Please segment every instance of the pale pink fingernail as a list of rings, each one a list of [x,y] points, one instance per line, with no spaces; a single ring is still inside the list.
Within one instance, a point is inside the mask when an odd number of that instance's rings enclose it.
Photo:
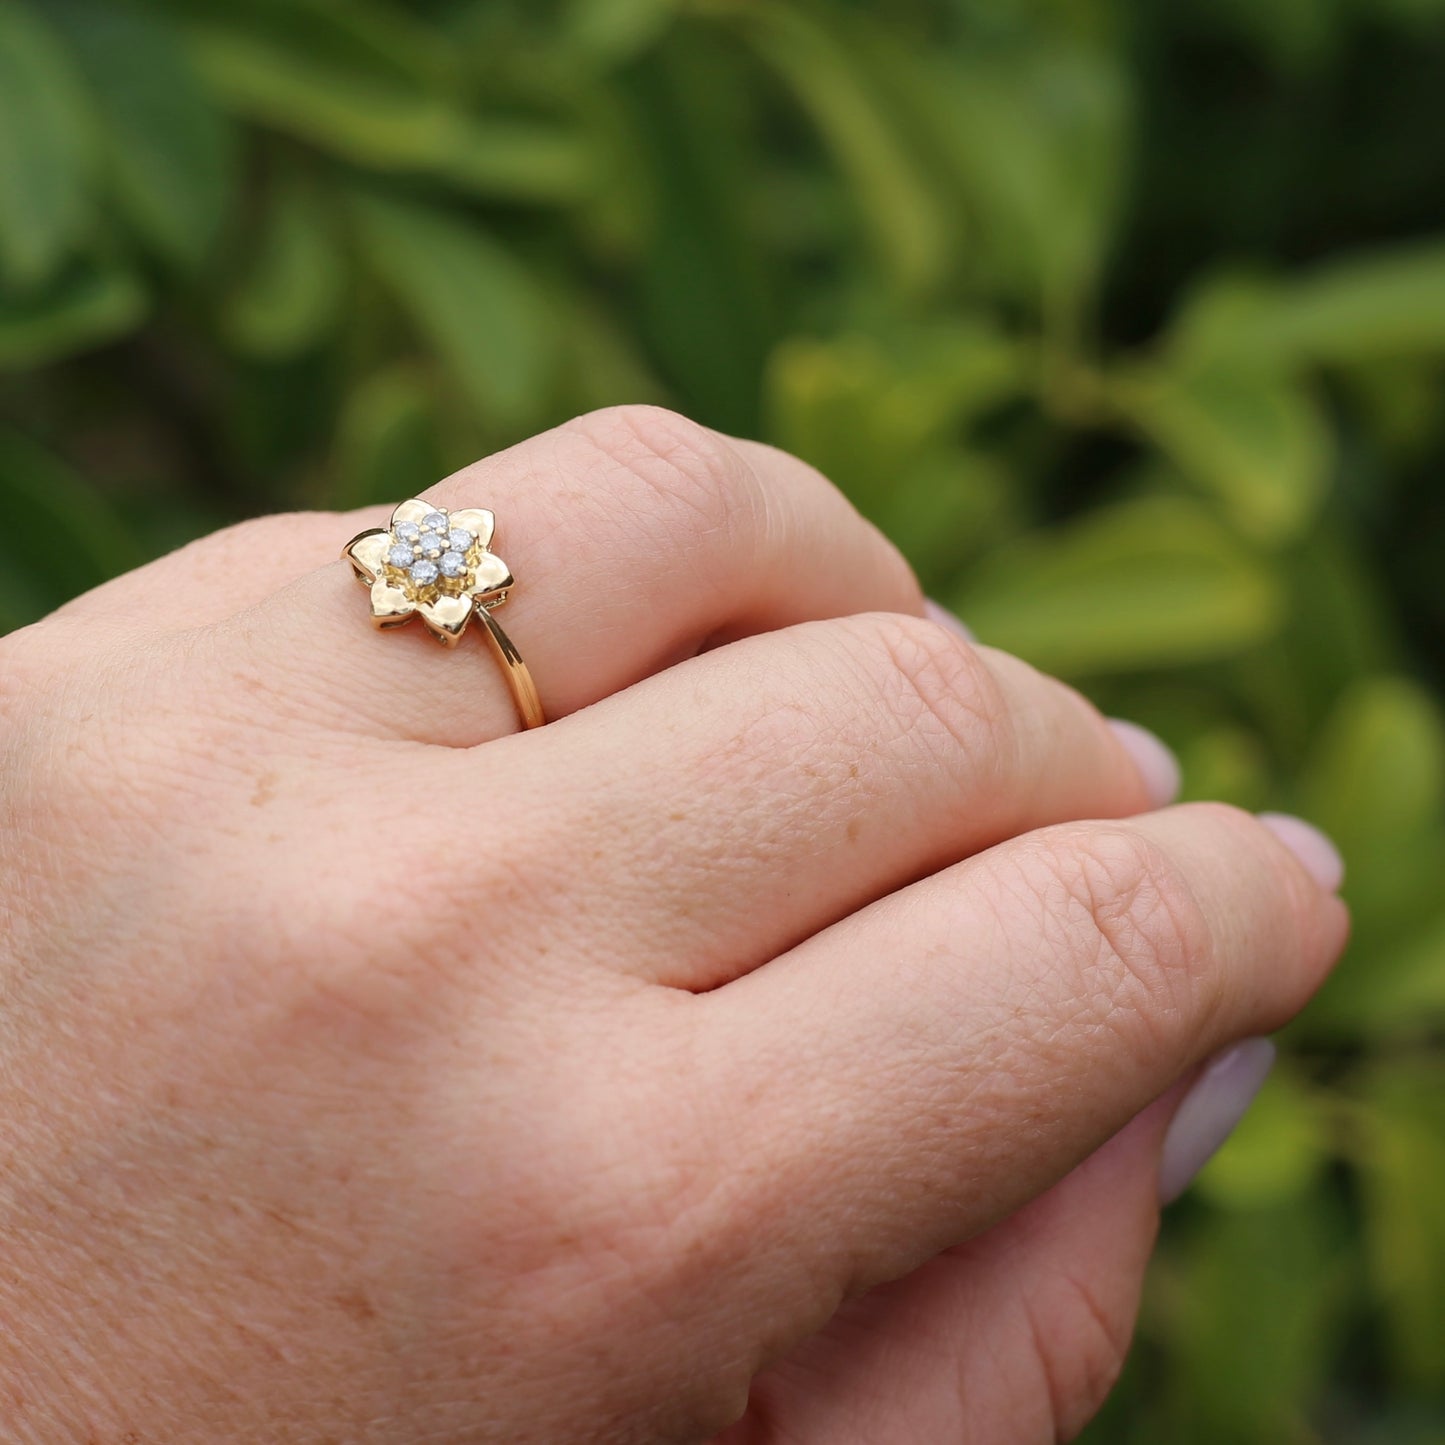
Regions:
[[[1266,1038],[1252,1038],[1225,1050],[1208,1063],[1176,1111],[1165,1136],[1159,1172],[1159,1193],[1161,1204],[1168,1205],[1181,1196],[1238,1125],[1262,1087],[1276,1059],[1275,1045]]]
[[[1329,837],[1313,825],[1293,815],[1272,812],[1258,814],[1259,821],[1287,846],[1321,887],[1330,893],[1338,891],[1344,879],[1344,861],[1338,849]]]
[[[1181,784],[1181,768],[1173,751],[1152,732],[1138,724],[1125,719],[1112,718],[1107,721],[1143,777],[1153,806],[1162,807],[1177,799]]]
[[[972,643],[977,640],[971,629],[949,610],[931,599],[924,599],[925,615],[931,620],[956,632]]]

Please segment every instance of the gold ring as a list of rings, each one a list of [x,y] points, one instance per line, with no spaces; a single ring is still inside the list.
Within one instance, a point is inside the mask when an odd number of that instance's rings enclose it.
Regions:
[[[397,505],[387,528],[366,529],[347,543],[341,555],[351,563],[358,580],[370,589],[372,623],[381,630],[401,626],[419,615],[429,632],[446,647],[456,646],[474,615],[480,620],[498,656],[524,728],[540,726],[545,720],[537,689],[517,649],[491,613],[504,602],[514,581],[506,564],[489,548],[495,528],[494,514],[486,509],[446,510],[415,498]]]

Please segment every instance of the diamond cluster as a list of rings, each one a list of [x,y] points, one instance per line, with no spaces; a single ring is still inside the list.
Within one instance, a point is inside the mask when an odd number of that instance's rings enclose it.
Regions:
[[[435,588],[453,591],[452,583],[458,591],[469,582],[477,540],[470,531],[452,527],[448,513],[435,509],[418,522],[401,521],[392,526],[386,558],[387,565],[404,576],[414,591],[424,592]]]

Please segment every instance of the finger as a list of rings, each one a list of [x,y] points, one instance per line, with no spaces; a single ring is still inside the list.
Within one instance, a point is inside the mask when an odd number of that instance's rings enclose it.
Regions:
[[[1344,945],[1347,913],[1265,823],[1224,805],[1192,804],[1124,821],[1060,825],[1018,838],[886,899],[749,975],[694,1001],[707,1014],[688,1072],[695,1094],[709,1100],[710,1152],[721,1160],[746,1158],[746,1178],[728,1180],[729,1201],[751,1223],[753,1247],[737,1285],[764,1312],[806,1293],[826,1315],[842,1296],[894,1277],[996,1222],[1058,1180],[1186,1070],[1230,1040],[1271,1032],[1302,1007]]]
[[[178,632],[215,623],[265,599],[281,587],[332,561],[341,540],[368,528],[384,525],[391,508],[374,506],[341,513],[317,511],[279,513],[253,518],[205,535],[72,599],[54,614],[57,619],[71,619],[91,629],[103,625],[121,634]]]
[[[766,961],[835,920],[910,882],[1024,830],[1071,818],[1127,816],[1159,802],[1115,729],[1078,693],[1003,652],[966,643],[956,632],[921,618],[870,613],[790,628],[709,652],[607,700],[538,745],[517,785],[529,796],[542,796],[532,824],[547,836],[609,838],[607,850],[554,849],[549,885],[567,903],[548,919],[559,952],[607,953],[625,971],[682,988],[706,989]],[[484,785],[466,759],[457,759],[454,790],[476,792]]]
[[[773,449],[739,443],[655,408],[621,408],[590,415],[464,470],[426,492],[426,499],[444,508],[487,507],[497,517],[493,547],[516,579],[500,619],[530,664],[549,717],[561,717],[703,648],[709,641],[866,608],[922,612],[916,581],[897,551],[814,469]],[[318,717],[361,731],[464,746],[516,730],[513,703],[481,639],[463,639],[462,656],[435,646],[419,624],[378,640],[369,624],[367,599],[344,562],[316,569],[234,616],[223,628],[234,657],[256,659],[247,669]],[[339,520],[327,554],[334,557],[348,537]]]
[[[870,1445],[879,1440],[1032,1442],[1072,1439],[1102,1405],[1125,1360],[1158,1224],[1158,1169],[1164,1135],[1185,1085],[1157,1101],[1056,1185],[989,1231],[928,1261],[914,1272],[845,1303],[827,1326],[754,1381],[746,1417],[716,1445]]]

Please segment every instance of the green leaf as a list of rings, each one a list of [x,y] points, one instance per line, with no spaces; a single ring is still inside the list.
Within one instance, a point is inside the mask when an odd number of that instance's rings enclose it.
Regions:
[[[614,64],[633,58],[656,40],[672,21],[679,6],[679,0],[570,0],[565,13],[563,38],[592,59]]]
[[[7,518],[7,563],[0,581],[0,629],[7,630],[36,620],[60,604],[145,559],[130,530],[100,491],[60,459],[18,432],[0,426],[0,507]],[[52,539],[57,535],[66,538],[66,546],[57,549]]]
[[[50,0],[50,13],[63,30],[93,91],[100,128],[104,179],[134,227],[160,254],[185,267],[195,268],[204,260],[219,230],[231,191],[234,155],[233,136],[194,72],[172,28],[143,7],[117,0]]]
[[[260,238],[243,276],[223,307],[222,325],[229,342],[244,354],[271,361],[292,358],[316,344],[330,331],[340,315],[349,262],[338,246],[326,200],[302,180],[293,177],[280,180],[264,216]]]
[[[1101,509],[1066,528],[1028,538],[998,552],[951,601],[985,641],[1018,653],[1043,669],[1075,677],[1117,671],[1178,666],[1232,655],[1270,636],[1281,622],[1282,601],[1276,582],[1204,510],[1182,498],[1153,497]]]
[[[37,368],[113,340],[136,328],[144,319],[148,305],[146,293],[134,275],[115,266],[93,261],[77,261],[43,291],[13,298],[0,291],[0,367]]]
[[[826,340],[792,337],[773,353],[765,376],[770,438],[816,465],[899,545],[929,585],[941,585],[955,572],[959,556],[984,549],[996,536],[1007,512],[1012,480],[996,460],[958,440],[970,422],[1020,394],[1031,374],[1031,355],[1021,343],[986,324],[958,322],[903,328],[886,337],[852,333]]]
[[[1217,725],[1196,733],[1178,750],[1184,779],[1183,797],[1188,800],[1220,800],[1255,810],[1263,808],[1268,800],[1269,774],[1267,759],[1259,737],[1253,732],[1237,726]]]
[[[625,403],[647,402],[666,406],[669,393],[625,328],[584,292],[565,296],[563,303],[568,320],[562,339],[564,380],[579,412]]]
[[[1170,1329],[1171,1355],[1166,1387],[1172,1405],[1169,1430],[1152,1438],[1176,1445],[1267,1445],[1306,1440],[1302,1419],[1325,1380],[1357,1271],[1347,1230],[1329,1194],[1320,1192],[1266,1207],[1210,1211],[1190,1237],[1159,1292]]]
[[[1232,272],[1211,278],[1184,303],[1171,326],[1167,343],[1170,354],[1189,365],[1242,363],[1253,369],[1288,369],[1306,365],[1345,365],[1410,356],[1445,356],[1445,241],[1434,240],[1388,251],[1341,259],[1294,279],[1275,280]]]
[[[18,0],[0,0],[0,276],[7,276],[18,287],[36,287],[52,277],[90,221],[93,148],[92,121],[86,97],[65,50],[36,14]]]
[[[681,25],[630,78],[637,117],[635,133],[645,217],[640,229],[641,248],[634,266],[634,308],[644,345],[666,371],[677,404],[725,430],[746,435],[758,430],[759,380],[775,324],[770,257],[753,243],[737,197],[747,193],[754,156],[735,120],[747,110],[746,74],[726,57],[713,34]]]
[[[1230,1138],[1200,1176],[1195,1187],[1201,1197],[1221,1206],[1232,1208],[1252,1208],[1283,1203],[1308,1191],[1331,1160],[1331,1135],[1329,1113],[1319,1096],[1284,1060],[1279,1061],[1268,1082]]]
[[[1431,874],[1436,860],[1426,841],[1439,829],[1445,794],[1445,724],[1436,701],[1418,684],[1404,677],[1380,676],[1359,679],[1338,702],[1300,779],[1303,810],[1335,839],[1348,861],[1350,901],[1367,915],[1388,918],[1407,906],[1411,896],[1431,896]]]
[[[413,494],[424,484],[446,472],[440,441],[434,384],[423,368],[401,363],[367,377],[351,394],[341,418],[335,471],[338,481],[328,499],[332,507],[348,508],[387,502]]]
[[[967,422],[1022,392],[1031,375],[1031,356],[1025,346],[986,323],[958,323],[903,328],[889,337],[850,333],[826,339],[791,337],[771,356],[765,378],[771,432],[778,444],[807,458],[857,499],[871,505],[895,490],[899,474],[952,438]]]
[[[1342,843],[1367,855],[1397,837],[1408,845],[1437,819],[1445,794],[1445,725],[1438,703],[1421,685],[1403,676],[1361,678],[1338,704],[1303,781],[1305,797],[1318,821]]]
[[[746,32],[760,54],[782,75],[850,182],[861,215],[898,286],[921,292],[937,284],[949,262],[949,224],[931,187],[869,82],[868,70],[839,33],[796,6],[774,3],[748,6]]]
[[[992,287],[1021,300],[1043,318],[1049,331],[1071,341],[1097,289],[1128,167],[1131,104],[1125,72],[1108,52],[1091,48],[1040,43],[1026,50],[930,56],[892,77],[897,104],[912,111],[961,196]]]
[[[1220,498],[1242,531],[1263,542],[1279,543],[1297,536],[1315,518],[1324,496],[1331,458],[1329,433],[1313,399],[1297,385],[1274,373],[1220,365],[1197,369],[1139,370],[1117,374],[1107,382],[1112,401],[1194,482]]]
[[[552,203],[576,200],[600,181],[602,169],[586,136],[558,123],[525,118],[473,116],[462,102],[454,57],[438,35],[390,8],[359,3],[340,8],[314,0],[261,0],[240,10],[201,8],[188,27],[195,55],[210,83],[237,113],[374,169],[431,175],[478,194],[515,200]]]
[[[1445,1025],[1445,910],[1438,910],[1435,916],[1381,955],[1346,965],[1353,987],[1348,992],[1332,987],[1325,1000],[1353,1026],[1354,1033],[1368,1032],[1398,1037],[1403,1034],[1422,1034]],[[1436,849],[1433,882],[1438,885],[1441,864],[1445,864],[1445,850]]]
[[[1362,1118],[1356,1157],[1365,1209],[1366,1241],[1374,1291],[1383,1304],[1392,1344],[1389,1356],[1405,1379],[1421,1386],[1445,1387],[1445,1212],[1439,1205],[1445,1197],[1445,1072],[1438,1060],[1420,1059],[1409,1064],[1381,1065],[1365,1081],[1361,1098]]]
[[[445,212],[368,191],[356,193],[353,207],[367,259],[417,326],[447,362],[481,417],[514,426],[535,415],[549,388],[557,361],[556,326],[544,291],[528,270],[477,223]]]

